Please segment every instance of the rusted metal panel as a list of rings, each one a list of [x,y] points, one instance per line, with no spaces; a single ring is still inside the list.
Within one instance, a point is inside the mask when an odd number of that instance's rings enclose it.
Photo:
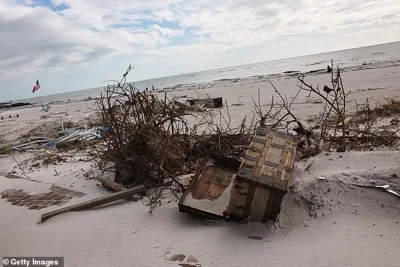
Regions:
[[[234,178],[240,165],[240,162],[227,158],[215,156],[212,156],[207,158],[197,172],[185,193],[182,197],[179,203],[179,209],[180,211],[211,218],[221,218],[226,219],[225,215],[231,192],[232,184]]]

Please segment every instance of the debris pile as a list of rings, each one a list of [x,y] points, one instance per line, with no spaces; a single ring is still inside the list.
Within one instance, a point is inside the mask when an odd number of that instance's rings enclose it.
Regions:
[[[59,136],[70,131],[73,133],[54,139],[54,138],[36,136],[38,137],[31,137],[27,140],[11,146],[9,149],[16,150],[38,148],[64,147],[61,145],[79,141],[90,141],[95,140],[101,138],[102,133],[106,132],[108,128],[102,127],[95,127],[88,130],[81,130],[65,129],[59,132]]]
[[[97,101],[99,115],[103,124],[107,126],[108,130],[103,136],[107,148],[103,154],[103,162],[114,162],[116,172],[115,181],[129,187],[141,184],[152,186],[159,184],[167,178],[176,179],[177,174],[191,173],[200,159],[211,153],[238,157],[244,155],[243,145],[248,145],[253,131],[253,126],[245,127],[244,122],[239,128],[221,127],[212,127],[211,133],[198,134],[197,129],[199,125],[189,126],[187,118],[194,115],[189,113],[185,104],[179,105],[176,98],[168,99],[166,94],[162,100],[155,94],[142,92],[126,81],[126,75],[131,69],[130,67],[121,80],[115,84],[107,86],[105,94]]]
[[[207,158],[197,172],[179,203],[180,211],[208,218],[216,218],[234,220],[246,222],[249,220],[261,222],[276,221],[280,209],[283,196],[287,193],[293,167],[296,148],[295,141],[292,136],[266,128],[259,128],[254,136],[243,160],[237,161],[228,158],[213,156]]]

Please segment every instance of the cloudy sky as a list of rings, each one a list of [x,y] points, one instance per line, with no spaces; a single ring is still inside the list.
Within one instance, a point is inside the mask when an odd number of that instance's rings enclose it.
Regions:
[[[130,63],[136,69],[129,75],[132,81],[242,64],[370,45],[400,40],[400,0],[187,0],[0,0],[0,101],[30,97],[32,85],[38,78],[46,94],[103,86],[102,81],[119,77]]]

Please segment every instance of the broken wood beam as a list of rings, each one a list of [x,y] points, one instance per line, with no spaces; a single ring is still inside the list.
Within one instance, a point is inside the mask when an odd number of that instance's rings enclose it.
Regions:
[[[122,185],[117,183],[116,182],[102,176],[99,176],[95,179],[102,183],[102,185],[106,188],[108,188],[115,192],[119,192],[126,189],[127,188]],[[134,194],[126,198],[136,202],[137,201],[143,197],[142,194]]]
[[[119,192],[108,195],[91,200],[85,201],[85,202],[73,205],[50,212],[41,215],[41,223],[52,217],[66,212],[73,211],[78,211],[95,207],[109,203],[120,199],[127,198],[137,193],[145,192],[147,188],[143,185],[139,185],[129,189],[123,190]]]
[[[103,186],[112,190],[115,192],[118,192],[123,190],[126,189],[125,187],[117,183],[116,182],[102,176],[99,176],[95,179],[97,180],[103,184]]]
[[[193,111],[193,108],[189,106],[178,101],[174,101],[175,106],[177,106],[181,111],[182,112],[189,111]]]

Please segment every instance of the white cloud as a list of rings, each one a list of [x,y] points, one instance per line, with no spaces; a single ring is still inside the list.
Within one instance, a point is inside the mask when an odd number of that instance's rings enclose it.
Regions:
[[[254,44],[260,44],[272,40],[282,35],[304,34],[316,32],[326,33],[339,31],[355,25],[345,23],[351,21],[360,26],[366,26],[376,23],[381,23],[399,21],[400,2],[388,0],[376,1],[355,0],[351,1],[336,0],[326,1],[304,0],[261,1],[257,0],[237,1],[226,1],[208,2],[195,12],[186,12],[181,24],[184,28],[193,27],[197,29],[197,34],[204,36],[210,36],[213,41],[220,43],[226,43],[235,46],[242,46]],[[393,14],[398,14],[386,19],[381,15]]]
[[[158,20],[165,21],[173,21],[177,19],[177,18],[176,14],[175,14],[169,10],[161,10],[153,12],[154,17]]]
[[[51,0],[52,8],[37,6],[36,0],[0,0],[0,35],[2,46],[0,52],[0,77],[13,76],[59,68],[94,61],[100,61],[118,55],[141,54],[143,59],[150,62],[165,59],[173,59],[178,62],[198,61],[205,62],[205,58],[212,60],[221,59],[234,49],[250,47],[256,45],[276,44],[279,40],[302,40],[308,35],[337,36],[342,33],[350,36],[348,42],[352,43],[352,33],[371,30],[376,32],[376,25],[400,23],[400,0],[332,0],[328,1],[312,0],[154,0],[76,0]],[[378,34],[373,36],[376,43],[387,40],[384,36]],[[395,30],[386,30],[386,34],[398,34]],[[174,43],[177,37],[181,43]]]
[[[150,28],[156,31],[165,36],[170,37],[182,36],[184,34],[184,30],[180,29],[178,29],[164,28],[156,24],[154,25]]]

